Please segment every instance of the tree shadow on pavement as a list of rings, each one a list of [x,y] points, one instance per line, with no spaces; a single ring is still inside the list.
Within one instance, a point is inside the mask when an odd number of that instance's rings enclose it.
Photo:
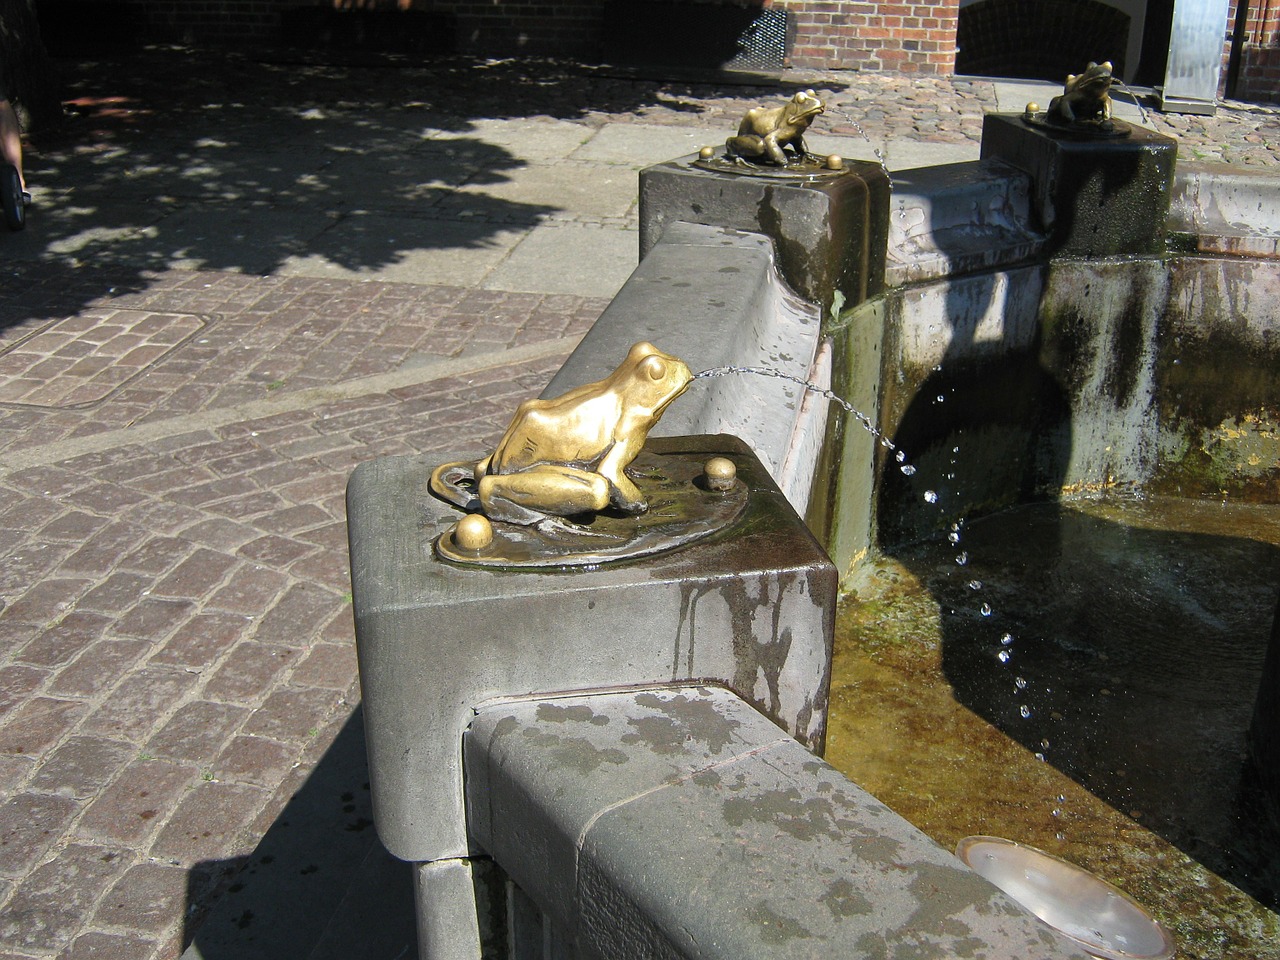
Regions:
[[[29,146],[26,167],[37,198],[25,231],[0,237],[0,255],[8,267],[51,262],[77,269],[109,267],[116,293],[146,288],[151,275],[174,268],[218,270],[262,275],[280,272],[354,279],[400,264],[425,251],[483,251],[505,231],[529,229],[563,209],[554,202],[526,202],[499,188],[521,167],[554,162],[593,134],[605,115],[657,109],[687,112],[698,104],[658,82],[608,78],[572,65],[450,58],[424,66],[346,67],[267,63],[239,55],[155,49],[127,61],[63,62],[64,94],[71,119],[63,128]],[[491,121],[525,117],[581,123],[580,140],[561,123],[555,144],[538,144],[549,125],[496,131]]]

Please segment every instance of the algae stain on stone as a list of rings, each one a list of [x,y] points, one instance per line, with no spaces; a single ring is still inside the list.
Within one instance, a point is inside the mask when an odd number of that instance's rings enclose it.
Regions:
[[[829,884],[827,891],[819,898],[819,902],[827,908],[833,919],[838,921],[848,917],[869,915],[874,912],[874,907],[866,897],[856,891],[848,879],[838,879]]]
[[[810,939],[813,935],[811,931],[793,918],[781,916],[767,903],[762,901],[754,905],[748,912],[748,918],[757,928],[762,942],[773,945],[781,944],[798,939]]]
[[[586,738],[557,736],[534,728],[526,728],[522,733],[530,742],[540,748],[548,748],[554,761],[585,776],[606,765],[620,766],[628,762],[629,758],[626,752],[616,748],[601,749]]]
[[[720,753],[733,741],[740,725],[738,721],[722,716],[709,700],[685,695],[660,695],[652,693],[641,693],[636,696],[637,704],[657,711],[657,715],[628,719],[628,724],[635,732],[622,736],[622,741],[629,744],[644,743],[657,753],[670,754],[680,752],[686,743],[697,743],[705,746],[714,753]]]
[[[588,704],[575,704],[564,706],[549,702],[543,702],[538,705],[537,712],[537,719],[542,722],[560,723],[579,722],[586,722],[596,726],[603,726],[609,723],[608,715],[596,714]]]

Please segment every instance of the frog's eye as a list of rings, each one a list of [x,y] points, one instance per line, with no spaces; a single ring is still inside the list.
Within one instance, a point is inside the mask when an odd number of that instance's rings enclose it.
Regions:
[[[663,379],[666,374],[666,366],[660,358],[656,357],[648,357],[641,365],[642,372],[651,379],[657,381]]]

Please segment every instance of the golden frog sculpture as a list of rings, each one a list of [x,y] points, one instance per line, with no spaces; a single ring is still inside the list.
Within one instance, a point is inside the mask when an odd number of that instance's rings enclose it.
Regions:
[[[1111,122],[1112,102],[1108,92],[1114,80],[1112,73],[1113,67],[1110,61],[1100,63],[1090,62],[1084,72],[1078,75],[1068,75],[1063,94],[1053,98],[1050,102],[1047,115],[1051,122],[1074,124],[1090,122],[1105,125]]]
[[[815,118],[825,112],[825,106],[813,89],[797,93],[782,106],[769,109],[757,107],[748,111],[741,122],[737,134],[726,141],[726,156],[747,161],[769,163],[785,167],[789,161],[785,149],[790,146],[798,158],[805,158],[808,153],[803,137]]]
[[[603,510],[610,506],[634,515],[648,509],[647,501],[625,471],[640,452],[649,433],[670,404],[684,392],[693,378],[687,364],[644,341],[632,345],[624,361],[605,379],[578,387],[555,399],[523,401],[493,453],[473,464],[462,462],[441,465],[431,474],[430,489],[445,500],[472,510],[477,505],[490,520],[525,525],[537,524],[549,517],[566,517]]]

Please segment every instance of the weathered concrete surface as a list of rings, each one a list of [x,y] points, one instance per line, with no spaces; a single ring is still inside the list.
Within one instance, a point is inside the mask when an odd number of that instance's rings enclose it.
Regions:
[[[823,746],[836,570],[749,449],[731,437],[650,439],[648,450],[730,456],[750,494],[746,513],[726,532],[643,561],[568,571],[506,572],[449,565],[435,559],[430,543],[461,515],[427,493],[427,477],[438,461],[419,457],[386,458],[361,465],[347,487],[355,623],[375,814],[379,835],[393,854],[410,861],[466,857],[460,742],[475,705],[487,699],[553,691],[656,684],[703,678],[725,683],[815,751]]]
[[[788,284],[806,299],[828,310],[837,291],[847,303],[859,302],[882,290],[890,183],[888,172],[875,162],[850,162],[844,174],[811,180],[737,174],[694,166],[695,155],[647,167],[640,172],[640,250],[642,260],[659,240],[670,222],[678,220],[760,233],[770,237],[776,245],[780,269]]]
[[[1180,161],[1177,166],[1169,218],[1170,232],[1194,235],[1197,250],[1201,252],[1272,258],[1280,256],[1280,180],[1271,169],[1249,168],[1224,164]]]
[[[465,738],[469,825],[474,837],[585,955],[627,960],[659,956],[733,960],[895,956],[907,950],[913,958],[1082,958],[1086,956],[887,808],[810,753],[738,698],[721,688],[692,687],[496,704],[481,709]]]
[[[1275,260],[1178,256],[1087,261],[1072,259],[921,284],[898,291],[856,309],[837,332],[837,385],[875,412],[880,427],[898,444],[914,470],[904,472],[889,453],[855,433],[848,436],[838,475],[831,553],[842,570],[873,543],[896,544],[943,531],[952,523],[1038,496],[1139,484],[1183,496],[1230,495],[1265,501],[1276,499],[1280,449],[1275,422],[1276,317],[1267,306],[1280,296],[1280,271]]]
[[[1044,237],[1037,231],[1031,215],[1029,178],[1025,173],[999,161],[967,161],[905,171],[895,175],[889,227],[885,288],[1017,263],[1037,255],[1044,246]]]

